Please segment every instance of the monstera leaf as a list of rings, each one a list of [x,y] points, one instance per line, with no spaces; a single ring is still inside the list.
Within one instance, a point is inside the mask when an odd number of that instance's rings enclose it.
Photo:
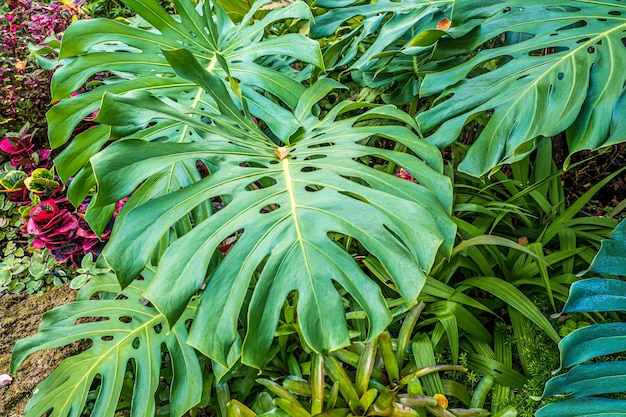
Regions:
[[[622,69],[626,63],[626,50],[624,34],[626,27],[626,5],[620,0],[595,1],[579,0],[565,2],[553,0],[500,1],[500,10],[464,38],[440,42],[434,59],[446,59],[452,54],[468,51],[500,34],[516,35],[521,41],[490,49],[483,49],[468,61],[445,71],[429,74],[423,82],[421,93],[427,96],[438,95],[434,107],[418,116],[417,121],[425,131],[437,129],[427,140],[438,146],[445,146],[456,139],[464,125],[482,113],[491,113],[489,121],[460,166],[461,170],[476,175],[484,174],[499,164],[515,161],[529,154],[536,138],[552,136],[566,130],[570,152],[607,146],[626,140],[626,127],[622,115],[626,111],[625,78]]]
[[[384,92],[382,97],[387,103],[404,104],[414,100],[418,94],[421,81],[427,73],[440,70],[441,63],[430,60],[435,43],[443,36],[447,36],[447,30],[453,23],[456,36],[469,31],[481,22],[476,16],[489,16],[493,14],[495,1],[469,1],[459,2],[455,0],[434,1],[430,0],[383,0],[375,3],[354,1],[316,1],[316,6],[329,9],[315,19],[311,27],[311,37],[316,38],[329,37],[337,32],[338,40],[323,50],[326,67],[333,68],[348,66],[353,78],[361,84]],[[465,19],[462,10],[457,13],[456,7],[472,9],[471,20]]]
[[[62,346],[84,339],[91,339],[92,345],[82,353],[65,359],[37,388],[26,408],[25,416],[79,417],[84,408],[90,391],[98,384],[98,394],[93,405],[92,416],[110,417],[114,416],[123,385],[128,384],[127,371],[129,363],[134,382],[131,407],[131,415],[135,417],[154,416],[156,411],[154,398],[160,381],[160,371],[163,359],[162,345],[166,347],[177,377],[171,380],[170,395],[170,416],[181,416],[200,401],[202,386],[197,382],[202,380],[201,369],[196,352],[186,343],[187,335],[185,319],[192,318],[196,307],[191,303],[183,314],[183,319],[170,329],[165,317],[154,308],[146,306],[141,297],[148,281],[134,281],[122,292],[115,278],[95,278],[82,288],[76,301],[47,312],[43,317],[40,329],[36,335],[19,341],[14,348],[11,364],[13,374],[27,357],[38,350]],[[100,292],[119,293],[125,298],[90,300],[93,295]],[[51,409],[51,414],[45,414]]]
[[[537,412],[537,417],[610,415],[611,416],[625,415],[626,401],[600,397],[600,395],[625,392],[626,388],[626,361],[618,361],[587,363],[592,359],[607,355],[626,351],[626,322],[596,324],[581,328],[566,336],[560,343],[562,367],[574,367],[566,373],[553,378],[546,384],[544,396],[569,395],[571,398],[561,402],[550,403]],[[614,279],[593,278],[577,282],[572,285],[569,298],[564,308],[564,312],[626,311],[624,296],[626,292],[626,282]],[[603,241],[601,249],[592,265],[591,272],[622,276],[626,276],[626,221],[622,221],[608,239]]]
[[[422,71],[427,71],[423,66],[432,50],[431,44],[413,51],[413,56],[403,55],[402,50],[408,47],[414,37],[422,32],[435,30],[438,22],[450,18],[454,0],[439,2],[419,0],[398,1],[384,0],[373,4],[369,2],[354,5],[355,1],[348,5],[332,1],[322,2],[318,1],[315,5],[330,8],[325,13],[317,17],[311,28],[311,37],[316,38],[329,37],[349,22],[357,21],[359,24],[347,26],[349,30],[323,52],[327,67],[335,68],[347,65],[351,71],[352,77],[362,85],[385,91],[384,98],[389,102],[401,104],[409,102],[417,95]]]
[[[410,129],[416,127],[410,117],[393,107],[340,102],[320,121],[316,103],[340,84],[325,78],[304,91],[285,123],[299,125],[298,131],[278,144],[239,110],[246,105],[232,100],[221,78],[204,69],[189,50],[164,51],[165,57],[180,77],[198,84],[217,106],[216,112],[181,106],[143,91],[121,95],[106,94],[97,120],[104,124],[139,132],[156,120],[182,122],[202,140],[192,143],[151,142],[129,138],[113,143],[90,160],[98,189],[89,210],[107,206],[180,163],[202,161],[212,168],[210,176],[157,198],[143,199],[119,216],[103,255],[125,287],[150,261],[174,223],[187,216],[200,204],[220,199],[226,206],[171,242],[158,263],[158,271],[144,294],[174,325],[193,296],[206,281],[188,343],[225,367],[230,365],[241,355],[242,343],[237,327],[249,285],[254,287],[248,310],[247,336],[243,348],[243,361],[261,368],[274,335],[281,307],[289,294],[297,292],[298,320],[305,343],[317,352],[326,352],[349,344],[341,293],[346,292],[367,312],[372,337],[381,332],[392,319],[378,285],[363,273],[354,259],[331,239],[337,233],[352,237],[376,257],[393,278],[391,284],[411,307],[415,302],[438,250],[451,251],[455,228],[449,217],[452,203],[450,180],[442,174],[443,164],[439,150],[419,139]],[[414,184],[368,166],[375,159],[400,165],[417,179]],[[222,241],[236,236],[237,241],[216,269],[209,265]],[[393,141],[411,152],[401,152],[374,146],[379,138]],[[265,120],[271,130],[274,119]],[[80,189],[83,179],[74,180]]]
[[[121,94],[132,91],[147,91],[193,109],[203,109],[216,106],[214,102],[196,85],[178,76],[163,56],[162,50],[172,50],[184,47],[191,51],[204,68],[230,80],[235,94],[247,98],[250,113],[265,120],[274,118],[278,120],[286,113],[280,102],[294,108],[304,87],[286,75],[256,62],[259,57],[290,56],[302,62],[324,67],[318,43],[299,34],[291,33],[271,37],[265,36],[265,29],[284,19],[309,19],[311,15],[308,6],[299,0],[287,6],[267,12],[261,21],[253,19],[254,13],[271,0],[257,0],[241,21],[235,25],[221,7],[212,1],[173,0],[179,15],[174,17],[166,13],[157,0],[124,0],[125,4],[132,9],[142,18],[133,26],[106,19],[76,21],[64,34],[59,59],[61,66],[54,74],[52,85],[53,100],[61,100],[48,114],[50,142],[53,148],[63,145],[72,135],[77,124],[98,109],[105,93]],[[65,179],[75,174],[111,137],[108,129],[103,127],[97,130],[91,129],[74,138],[67,149],[57,160],[60,176]],[[176,121],[157,121],[152,128],[141,133],[144,140],[161,140],[165,137],[174,142],[190,142],[198,140],[193,133]],[[285,122],[272,124],[276,136],[283,140],[295,131],[298,126]],[[94,88],[80,94],[69,96],[104,73],[109,76]],[[228,75],[223,68],[227,65],[231,69]]]

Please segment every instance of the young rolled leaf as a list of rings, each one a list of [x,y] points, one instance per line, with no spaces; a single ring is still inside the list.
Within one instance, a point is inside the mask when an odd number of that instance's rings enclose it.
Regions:
[[[80,354],[65,359],[37,388],[25,411],[25,417],[39,417],[52,408],[51,417],[79,417],[86,404],[89,392],[95,384],[99,384],[98,394],[93,405],[92,417],[114,417],[122,386],[126,381],[127,364],[132,361],[134,382],[131,412],[132,417],[149,417],[155,415],[155,393],[159,384],[163,356],[161,348],[165,345],[177,374],[171,383],[170,398],[170,415],[180,417],[201,400],[202,386],[196,382],[202,380],[201,369],[196,352],[186,343],[187,335],[185,320],[193,317],[195,306],[189,306],[178,323],[170,328],[165,317],[154,308],[140,304],[147,281],[135,281],[121,292],[126,299],[90,300],[92,295],[99,292],[120,292],[119,286],[114,277],[102,275],[91,280],[79,293],[79,300],[47,312],[43,317],[40,329],[36,335],[19,341],[14,348],[11,364],[12,374],[33,353],[42,349],[64,346],[83,339],[91,340],[92,346]]]
[[[440,59],[445,60],[465,47],[465,53],[478,45],[505,33],[523,33],[521,40],[491,49],[484,49],[466,62],[444,71],[429,74],[422,84],[421,94],[429,96],[438,95],[434,107],[418,116],[418,121],[425,132],[437,128],[427,140],[438,146],[445,146],[456,139],[464,125],[482,113],[492,113],[487,124],[459,167],[463,171],[476,175],[486,173],[499,164],[512,162],[530,154],[537,138],[553,136],[567,129],[567,138],[570,152],[607,146],[625,141],[626,131],[621,115],[625,112],[624,75],[619,69],[626,63],[626,47],[623,40],[626,27],[626,5],[618,0],[599,2],[577,0],[564,3],[558,0],[513,0],[500,3],[500,10],[481,24],[480,30],[469,33],[465,39],[439,43]],[[472,72],[478,67],[482,68],[495,61],[495,68],[488,71]]]

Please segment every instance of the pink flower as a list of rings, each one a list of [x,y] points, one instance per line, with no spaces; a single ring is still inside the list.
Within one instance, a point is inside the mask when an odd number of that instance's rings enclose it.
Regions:
[[[413,182],[415,182],[415,178],[407,171],[402,168],[401,167],[399,171],[396,175],[396,177],[407,180]]]

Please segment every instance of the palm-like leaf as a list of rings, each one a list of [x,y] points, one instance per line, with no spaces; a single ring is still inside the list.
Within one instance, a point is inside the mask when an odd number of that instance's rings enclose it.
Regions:
[[[584,0],[564,2],[552,0],[500,2],[501,10],[465,38],[439,44],[442,59],[463,50],[468,51],[496,36],[508,32],[527,34],[525,40],[497,48],[483,50],[464,64],[426,77],[422,85],[422,95],[439,95],[435,107],[419,115],[418,121],[424,130],[439,129],[427,139],[433,144],[444,146],[454,141],[465,124],[481,113],[492,112],[490,120],[459,168],[472,174],[483,174],[499,164],[520,159],[533,149],[535,139],[542,136],[550,137],[566,130],[570,152],[606,146],[626,140],[625,125],[621,116],[625,110],[623,66],[626,62],[626,48],[623,43],[626,26],[626,6],[618,0],[599,2]],[[496,69],[482,73],[473,70],[495,60]]]
[[[566,336],[560,344],[562,367],[574,367],[566,373],[553,378],[546,384],[544,396],[564,395],[569,394],[572,398],[565,401],[548,404],[537,412],[537,417],[608,415],[624,415],[624,401],[595,396],[626,391],[626,361],[620,361],[593,363],[585,363],[592,359],[626,350],[626,322],[596,324],[581,328]],[[624,296],[626,285],[623,281],[611,279],[593,278],[577,282],[572,285],[569,297],[563,312],[626,311]],[[626,222],[622,221],[608,239],[602,242],[602,248],[595,259],[591,271],[619,276],[626,276],[624,265],[626,241]]]
[[[378,286],[364,275],[352,257],[332,241],[331,236],[336,232],[355,238],[380,261],[394,279],[396,286],[409,307],[415,302],[439,246],[449,253],[455,229],[449,217],[451,206],[451,184],[442,173],[443,166],[439,150],[421,141],[406,125],[414,122],[405,114],[389,106],[378,107],[349,102],[339,103],[322,121],[312,114],[317,101],[340,84],[325,78],[305,91],[287,122],[299,124],[298,132],[286,140],[284,147],[278,146],[239,111],[220,78],[205,70],[186,49],[164,53],[178,75],[197,83],[217,104],[219,115],[168,103],[146,93],[106,96],[98,120],[108,125],[144,126],[153,120],[173,120],[184,123],[205,141],[193,143],[153,143],[132,139],[118,141],[92,158],[93,171],[99,187],[92,209],[106,206],[178,162],[202,160],[215,167],[212,174],[196,183],[134,207],[118,219],[112,237],[103,254],[125,286],[143,269],[171,225],[201,204],[219,196],[228,203],[225,208],[200,223],[168,247],[145,294],[173,324],[206,279],[209,262],[221,241],[238,232],[239,239],[208,280],[188,342],[222,365],[229,365],[240,356],[241,340],[236,328],[246,292],[256,271],[260,273],[248,309],[248,333],[242,355],[245,362],[260,367],[272,341],[281,306],[291,291],[298,291],[298,318],[306,344],[320,353],[349,344],[342,300],[336,286],[344,288],[362,307],[369,317],[371,335],[376,336],[392,319]],[[359,161],[369,158],[381,158],[402,166],[418,180],[418,185],[371,168]],[[408,148],[416,155],[369,146],[374,138],[386,138]],[[388,119],[387,125],[372,124],[371,119]],[[212,123],[200,122],[200,117],[211,119]]]
[[[90,339],[93,345],[81,354],[65,359],[38,387],[27,407],[25,416],[40,416],[52,409],[51,417],[80,416],[94,383],[99,382],[99,391],[93,407],[93,416],[112,417],[115,413],[119,397],[126,378],[127,364],[132,363],[134,382],[131,417],[155,416],[155,393],[158,388],[163,357],[162,344],[166,347],[177,375],[172,381],[170,396],[171,416],[181,416],[200,401],[202,390],[197,381],[202,379],[200,363],[193,348],[186,344],[187,334],[185,320],[180,321],[170,329],[165,318],[155,308],[142,305],[142,297],[147,281],[133,281],[122,293],[114,277],[102,280],[94,279],[80,290],[78,301],[57,308],[45,314],[39,331],[36,335],[19,341],[13,352],[11,367],[14,372],[29,354],[42,349],[62,346],[84,339]],[[98,292],[121,293],[126,299],[90,300],[91,296]],[[192,317],[196,307],[190,305],[182,316],[186,319]]]

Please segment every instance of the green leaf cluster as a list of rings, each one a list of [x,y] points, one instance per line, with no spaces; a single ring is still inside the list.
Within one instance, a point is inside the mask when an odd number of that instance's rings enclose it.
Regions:
[[[76,204],[93,195],[85,217],[97,234],[104,231],[120,200],[128,196],[97,265],[90,258],[82,267],[80,300],[47,313],[39,333],[20,342],[14,350],[13,371],[31,352],[88,338],[92,347],[62,363],[40,387],[25,415],[79,416],[86,405],[92,416],[110,416],[127,408],[133,417],[167,413],[176,417],[211,406],[222,416],[287,415],[424,415],[426,409],[436,416],[498,414],[510,417],[518,412],[502,406],[527,384],[534,362],[524,345],[537,327],[556,344],[561,337],[536,303],[556,311],[580,271],[591,262],[602,235],[616,226],[613,218],[585,219],[577,213],[613,176],[600,182],[567,208],[553,155],[552,137],[566,132],[570,152],[603,147],[626,140],[620,116],[625,81],[618,69],[624,58],[623,27],[624,5],[619,1],[501,1],[345,0],[232,2],[175,0],[167,10],[156,0],[123,0],[136,16],[122,20],[96,19],[76,22],[65,33],[58,56],[51,90],[56,104],[47,114],[51,147],[63,149],[54,161],[63,181],[73,177],[67,197]],[[432,373],[419,376],[425,395],[413,376],[436,365],[435,355],[444,355],[455,368],[461,361],[482,378],[472,396],[465,386]],[[433,400],[439,392],[456,396],[466,410],[437,409]],[[452,153],[460,151],[462,162],[445,164],[441,149],[457,141]],[[74,136],[75,128],[96,112],[95,126]],[[363,88],[346,91],[346,76]],[[271,376],[255,382],[258,370]],[[461,144],[466,136],[477,139],[470,145]]]

